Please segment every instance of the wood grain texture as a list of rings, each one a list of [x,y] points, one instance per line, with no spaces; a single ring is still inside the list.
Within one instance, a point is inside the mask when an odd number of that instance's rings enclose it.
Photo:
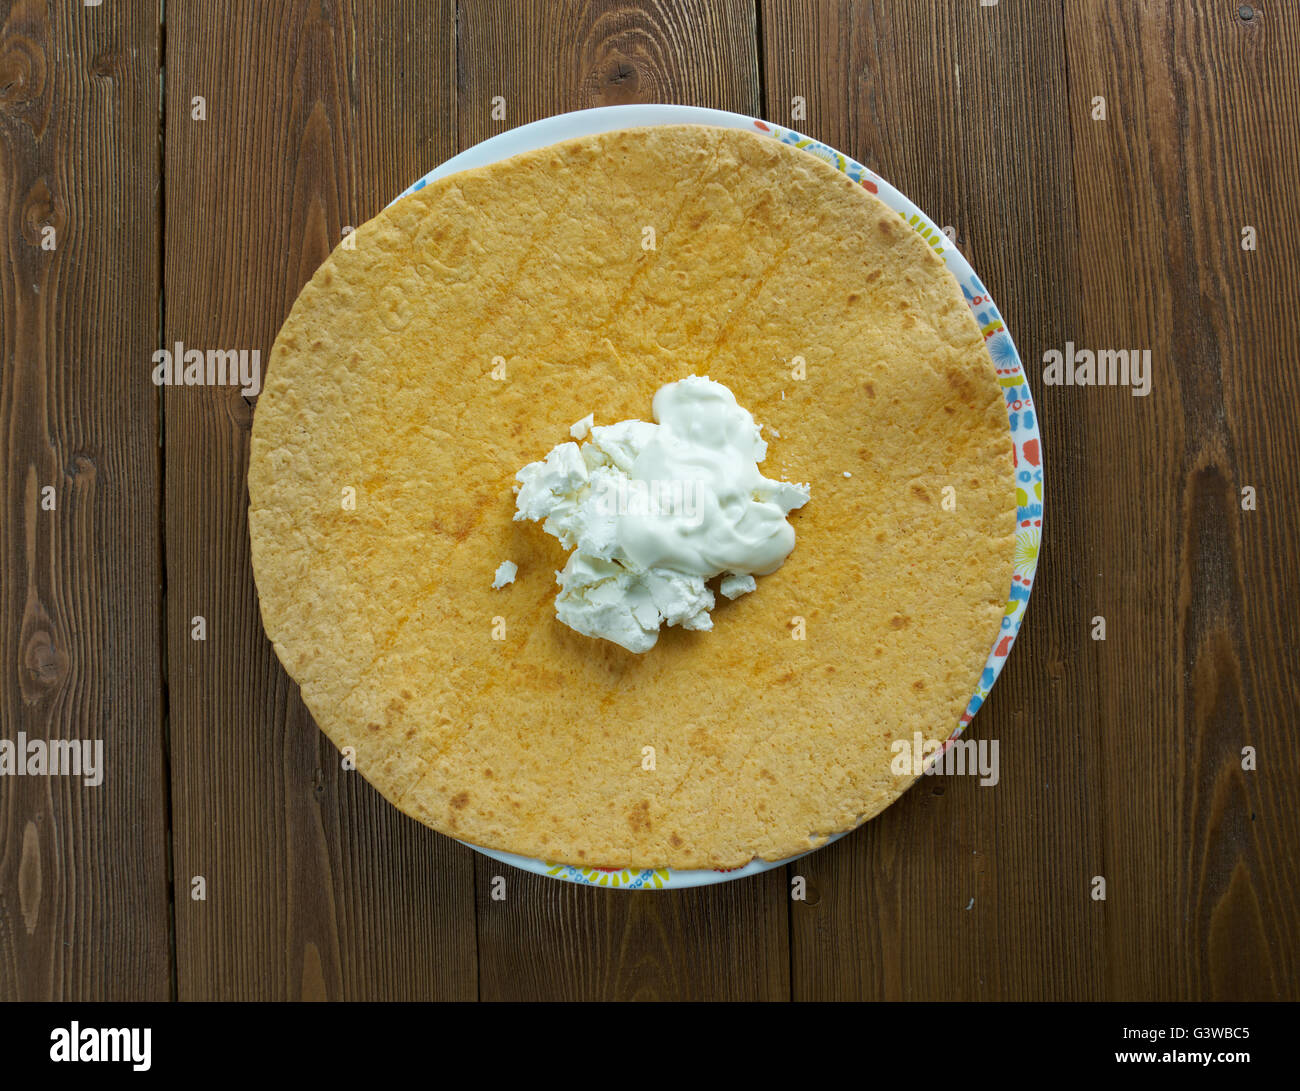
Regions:
[[[166,398],[167,606],[176,882],[178,983],[181,998],[471,998],[475,995],[473,874],[469,851],[406,819],[340,763],[339,754],[315,727],[262,632],[248,556],[246,469],[251,407],[237,387],[172,388]],[[450,4],[310,2],[169,7],[166,125],[166,345],[260,349],[263,361],[298,290],[349,227],[370,218],[406,185],[454,151],[452,10]],[[191,901],[191,877],[207,880],[207,901]],[[207,640],[191,641],[191,618],[206,618]],[[206,120],[193,120],[194,96],[205,98]]]
[[[1293,414],[1300,388],[1295,366],[1297,277],[1291,240],[1300,212],[1295,132],[1300,131],[1300,23],[1280,5],[1253,5],[1253,20],[1241,20],[1237,5],[1206,3],[1132,6],[1113,0],[1066,6],[1082,322],[1074,337],[1079,345],[1151,347],[1152,394],[1136,399],[1112,389],[1054,389],[1044,400],[1044,414],[1081,414],[1088,426],[1077,438],[1087,473],[1081,499],[1095,511],[1127,514],[1093,521],[1088,534],[1094,600],[1109,619],[1107,643],[1096,649],[1097,701],[1094,720],[1106,762],[1093,787],[1103,810],[1108,870],[1106,996],[1171,999],[1297,999],[1300,995],[1300,788],[1292,740],[1300,697],[1297,630],[1300,598],[1296,508],[1300,454]],[[1257,228],[1258,251],[1241,249],[1244,225]],[[1244,747],[1258,751],[1258,771],[1242,771]],[[1257,510],[1243,511],[1241,489],[1257,489]],[[1107,98],[1107,120],[1093,120],[1093,96]]]
[[[1076,564],[1090,530],[1073,483],[1082,471],[1073,453],[1080,438],[1076,421],[1044,418],[1048,543],[1021,636],[1001,679],[971,727],[969,737],[998,741],[1001,781],[981,788],[973,777],[928,778],[868,826],[790,869],[807,877],[815,893],[792,907],[792,968],[795,998],[990,999],[1099,998],[1105,939],[1103,917],[1089,898],[1089,878],[1105,869],[1092,780],[1101,764],[1092,713],[1095,681],[1088,662],[1070,662],[1087,618],[1079,618]],[[1061,257],[1072,253],[1072,202],[1061,13],[1050,5],[987,7],[948,4],[814,3],[764,3],[762,20],[769,115],[851,154],[895,184],[941,224],[956,228],[957,243],[987,285],[1026,361],[1066,339],[1077,324],[1075,273]],[[791,118],[795,95],[805,99],[806,121]],[[1028,368],[1035,397],[1041,397],[1036,368]]]
[[[458,68],[458,142],[462,149],[503,131],[537,119],[577,109],[645,102],[678,103],[756,114],[761,103],[753,5],[745,0],[650,0],[642,3],[622,3],[609,0],[561,0],[541,5],[524,0],[459,0],[457,18]],[[493,118],[494,99],[503,99],[504,117]]]
[[[785,879],[780,869],[746,880],[706,888],[640,893],[573,885],[523,873],[481,857],[478,863],[480,998],[484,1000],[687,1001],[728,1000],[740,1001],[787,1000],[790,993]],[[503,899],[493,900],[493,882],[504,878]]]
[[[490,900],[490,879],[504,869],[482,859],[478,862],[480,995],[486,999],[533,999],[560,996],[571,999],[786,999],[789,995],[785,894],[780,876],[646,898],[615,891],[573,890],[556,883],[509,873],[505,902]],[[680,102],[756,114],[760,99],[753,5],[739,2],[704,2],[505,4],[460,0],[457,23],[459,144],[463,148],[516,125],[569,110],[634,102]],[[505,120],[493,120],[493,98],[504,99]]]
[[[295,0],[280,5],[169,3],[160,29],[156,5],[0,0],[0,738],[103,738],[107,776],[97,789],[65,777],[0,777],[0,999],[254,998],[713,999],[1300,999],[1300,771],[1288,744],[1300,703],[1300,436],[1296,428],[1299,275],[1288,244],[1300,219],[1300,13],[1290,5],[1219,3],[952,4],[937,0],[647,0],[641,3]],[[300,287],[341,236],[454,151],[527,121],[584,106],[675,101],[763,115],[825,140],[882,173],[955,234],[999,305],[1027,366],[1044,433],[1047,492],[1044,556],[1020,643],[970,733],[1000,742],[1000,784],[981,789],[970,776],[925,781],[866,828],[779,872],[710,889],[639,895],[570,886],[499,866],[408,820],[349,772],[315,727],[263,636],[248,558],[245,474],[252,405],[235,387],[155,389],[149,359],[157,345],[268,351]],[[1077,347],[1152,349],[1152,392],[1042,384],[1044,351]],[[795,874],[808,880],[807,902],[788,899]],[[207,901],[190,899],[194,875],[207,879]],[[1089,897],[1094,875],[1108,880],[1104,903]]]
[[[149,378],[156,337],[158,288],[157,27],[153,13],[128,6],[105,9],[21,0],[0,5],[0,483],[0,739],[94,740],[103,744],[102,784],[87,787],[82,776],[0,777],[0,999],[165,999],[171,994],[160,624],[158,393]]]

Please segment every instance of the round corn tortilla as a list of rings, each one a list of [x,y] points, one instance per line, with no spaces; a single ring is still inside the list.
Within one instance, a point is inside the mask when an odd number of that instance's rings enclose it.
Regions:
[[[276,340],[253,426],[249,480],[252,559],[266,632],[320,727],[392,804],[438,831],[482,846],[585,867],[728,868],[803,852],[883,810],[916,778],[893,772],[894,740],[944,739],[959,721],[996,637],[1011,581],[1016,504],[1007,411],[979,328],[943,261],[889,208],[826,163],[764,136],[702,126],[661,126],[584,137],[445,178],[393,204],[332,253],[301,293]],[[594,410],[597,424],[648,417],[655,390],[692,373],[723,382],[766,429],[766,476],[812,483],[812,501],[791,516],[798,542],[783,566],[734,603],[719,597],[711,633],[665,628],[656,647],[641,656],[571,630],[554,618],[555,576],[566,554],[537,524],[513,521],[513,474],[567,438],[570,425]],[[520,567],[515,583],[494,591],[493,572],[507,558]]]

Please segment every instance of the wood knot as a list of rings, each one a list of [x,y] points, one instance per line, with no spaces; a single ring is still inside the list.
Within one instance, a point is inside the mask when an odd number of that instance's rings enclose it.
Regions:
[[[61,656],[55,645],[51,634],[44,630],[38,630],[29,635],[24,651],[24,665],[33,681],[43,687],[48,688],[56,684],[60,673]]]
[[[82,485],[89,483],[93,483],[97,475],[97,463],[93,455],[79,450],[73,454],[64,467],[64,476],[75,484]]]
[[[38,178],[30,188],[24,201],[21,214],[22,233],[25,240],[33,246],[39,247],[42,243],[42,231],[48,227],[53,227],[56,233],[56,238],[61,238],[66,221],[61,203],[53,195],[44,178]]]
[[[618,60],[611,65],[608,76],[608,83],[615,85],[622,84],[630,80],[635,84],[637,77],[637,71],[634,65],[622,60]]]
[[[600,55],[591,58],[583,90],[583,100],[594,105],[615,105],[658,100],[654,67],[649,58],[629,56],[629,52],[641,52],[637,43],[623,39],[617,43],[604,43],[599,51]]]
[[[106,50],[94,55],[90,65],[90,72],[97,77],[110,79],[114,77],[118,65],[121,59],[121,53],[111,50]]]
[[[59,645],[50,628],[49,618],[37,602],[28,606],[20,646],[20,687],[25,703],[34,704],[59,687],[68,672],[68,656]]]
[[[12,35],[0,44],[0,108],[10,108],[19,107],[38,98],[44,90],[46,76],[44,54],[38,44],[20,35]]]

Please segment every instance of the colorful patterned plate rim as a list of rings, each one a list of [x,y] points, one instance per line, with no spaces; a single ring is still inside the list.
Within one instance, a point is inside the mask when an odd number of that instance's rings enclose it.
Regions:
[[[970,702],[943,749],[957,739],[983,703],[1003,667],[1023,620],[1036,573],[1043,518],[1043,465],[1037,417],[1019,354],[987,289],[941,228],[908,198],[875,173],[831,147],[789,129],[748,116],[723,111],[679,105],[641,104],[595,108],[563,114],[533,122],[494,136],[449,159],[404,190],[397,201],[438,178],[572,138],[623,128],[668,124],[700,124],[748,130],[781,141],[824,159],[894,210],[934,248],[960,286],[984,334],[1006,401],[1015,457],[1018,512],[1012,584],[1000,630]],[[529,872],[575,883],[625,890],[660,890],[723,883],[783,866],[809,853],[777,861],[756,860],[731,870],[619,869],[577,868],[468,844],[486,857]],[[810,851],[815,851],[853,831],[833,835]]]

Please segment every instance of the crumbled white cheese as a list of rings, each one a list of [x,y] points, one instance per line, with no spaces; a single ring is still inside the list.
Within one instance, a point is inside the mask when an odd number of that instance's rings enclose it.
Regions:
[[[720,592],[729,599],[735,599],[756,589],[756,581],[752,575],[740,575],[732,573],[724,577],[719,586]]]
[[[660,626],[665,623],[695,630],[710,630],[713,624],[709,612],[716,602],[702,577],[655,569],[638,573],[615,561],[597,558],[575,550],[556,579],[561,588],[556,600],[557,618],[582,634],[610,640],[634,652],[648,651],[657,642]]]
[[[501,563],[496,570],[492,586],[495,590],[508,585],[514,581],[518,571],[518,566],[513,562],[508,560]]]
[[[705,581],[723,574],[719,592],[732,599],[756,589],[754,576],[770,573],[782,564],[794,546],[794,531],[785,516],[809,500],[809,487],[765,478],[757,468],[767,449],[758,427],[725,386],[699,376],[661,387],[652,402],[656,423],[633,420],[597,427],[591,414],[569,430],[576,440],[590,435],[586,443],[564,442],[517,473],[516,518],[538,521],[572,553],[556,580],[561,589],[556,599],[557,618],[580,633],[609,639],[636,653],[653,647],[663,624],[708,631],[715,599]]]

